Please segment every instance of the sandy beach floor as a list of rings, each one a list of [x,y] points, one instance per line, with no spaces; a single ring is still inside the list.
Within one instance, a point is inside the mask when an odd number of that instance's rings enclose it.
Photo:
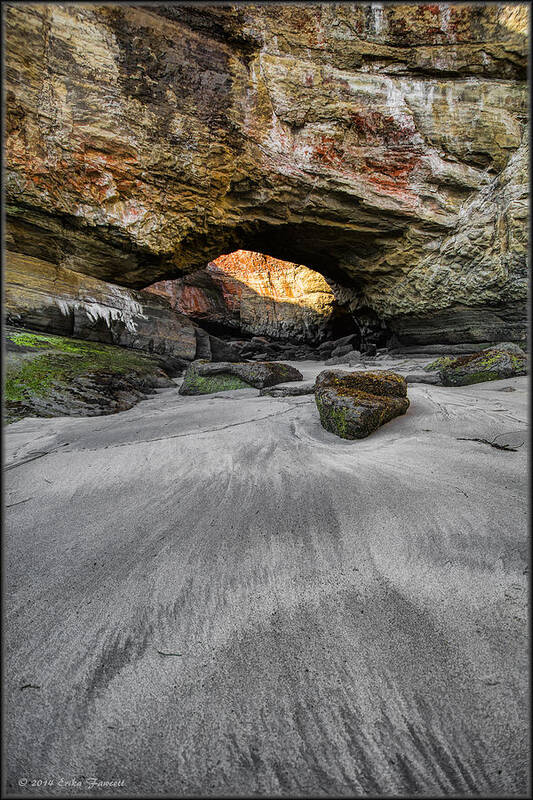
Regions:
[[[250,389],[198,397],[181,397],[176,389],[163,390],[128,411],[105,417],[27,419],[9,426],[5,434],[6,713],[8,793],[64,793],[60,781],[79,781],[65,793],[84,793],[87,778],[122,782],[111,794],[318,796],[362,795],[526,795],[528,768],[527,519],[527,377],[457,388],[409,384],[410,410],[363,441],[344,441],[321,429],[313,396],[270,398]],[[309,380],[325,366],[308,362],[295,364]],[[517,450],[499,450],[474,438],[506,443]],[[55,781],[47,790],[30,787],[38,779]]]

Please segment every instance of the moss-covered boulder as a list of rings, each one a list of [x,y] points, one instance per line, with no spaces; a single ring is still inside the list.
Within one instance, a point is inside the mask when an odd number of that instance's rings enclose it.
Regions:
[[[197,360],[191,363],[185,374],[184,379],[179,391],[184,395],[197,395],[244,388],[262,388],[291,381],[299,381],[304,380],[302,374],[292,366],[279,362],[242,362],[238,363],[224,362],[215,363]]]
[[[325,370],[317,376],[315,388],[315,399],[322,426],[327,430],[345,439],[359,439],[364,438],[391,419],[405,413],[410,405],[407,396],[407,385],[404,378],[392,372],[347,372],[343,370]]]
[[[175,386],[159,365],[156,359],[129,349],[47,334],[39,334],[26,330],[6,328],[6,365],[4,389],[5,422],[10,423],[28,416],[48,417],[63,416],[93,416],[113,413],[128,409],[156,389]]]
[[[462,386],[487,381],[503,379],[526,374],[527,368],[527,356],[519,346],[513,343],[503,343],[489,349],[455,358],[445,357],[437,359],[426,366],[424,370],[439,374],[441,383],[445,386]]]

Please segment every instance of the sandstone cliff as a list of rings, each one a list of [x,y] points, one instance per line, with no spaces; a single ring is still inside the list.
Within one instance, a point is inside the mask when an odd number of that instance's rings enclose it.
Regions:
[[[8,324],[99,342],[118,345],[159,355],[167,366],[176,368],[180,361],[189,361],[195,358],[197,348],[195,329],[188,317],[172,309],[169,303],[156,295],[132,290],[83,275],[30,256],[8,253],[6,258],[5,285],[5,319]]]
[[[527,5],[401,5],[353,4],[204,6],[11,4],[6,10],[6,194],[10,249],[87,275],[138,288],[200,268],[221,254],[244,248],[305,265],[349,287],[354,310],[364,304],[400,328],[446,310],[453,330],[454,310],[491,308],[504,319],[516,314],[524,331],[526,209],[526,149],[528,9]]]

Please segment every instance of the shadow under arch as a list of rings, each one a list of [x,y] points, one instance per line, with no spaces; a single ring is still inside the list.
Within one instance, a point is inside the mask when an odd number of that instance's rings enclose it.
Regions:
[[[249,338],[253,336],[266,336],[274,340],[291,344],[302,343],[315,346],[327,340],[335,340],[350,335],[354,336],[353,343],[357,350],[371,345],[384,346],[387,338],[387,326],[368,305],[363,303],[360,311],[354,311],[353,306],[357,301],[357,280],[349,290],[341,287],[331,279],[318,280],[319,271],[297,262],[292,262],[255,251],[239,250],[229,254],[224,254],[202,268],[177,279],[156,282],[145,290],[159,294],[166,298],[176,310],[187,315],[210,334],[223,338]]]

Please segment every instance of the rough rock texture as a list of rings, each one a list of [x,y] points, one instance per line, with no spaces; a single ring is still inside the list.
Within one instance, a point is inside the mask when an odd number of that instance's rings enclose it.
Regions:
[[[526,325],[520,309],[526,296],[527,99],[528,5],[274,4],[227,6],[10,4],[6,10],[6,193],[9,248],[89,275],[138,288],[200,268],[221,254],[241,248],[304,264],[339,282],[353,308],[373,308],[400,334],[423,314],[430,327],[432,314],[446,312],[448,323],[439,318],[434,329],[455,336],[453,314],[468,327],[469,309],[498,309],[504,325],[517,326],[516,341]],[[492,320],[480,340],[495,340]]]
[[[409,406],[406,381],[403,377],[392,372],[356,372],[350,373],[343,370],[325,370],[316,377],[315,398],[322,426],[327,430],[345,439],[359,439],[364,438],[391,419],[406,412]]]
[[[441,383],[446,386],[462,386],[487,381],[503,379],[526,374],[527,370],[527,356],[518,346],[512,343],[503,343],[499,346],[476,353],[456,358],[445,357],[438,359],[424,368],[430,372],[434,371],[439,375]]]
[[[194,330],[196,341],[196,351],[195,360],[204,359],[216,361],[242,361],[243,359],[240,349],[234,346],[230,343],[210,334],[195,324]]]
[[[208,333],[199,327],[195,327],[196,345],[196,360],[200,359],[211,360],[211,338]]]
[[[223,340],[215,336],[208,334],[210,355],[211,359],[216,362],[225,361],[239,362],[243,360],[240,350],[231,343]],[[197,359],[201,357],[198,354]]]
[[[262,254],[241,250],[221,256],[205,268],[176,281],[163,281],[148,287],[146,291],[156,292],[169,299],[174,308],[198,321],[247,334],[263,334],[275,339],[286,339],[296,342],[313,342],[323,339],[331,328],[332,318],[338,310],[332,288],[321,274],[300,265],[282,261]]]
[[[422,383],[434,385],[441,385],[442,383],[440,375],[438,372],[426,372],[423,370],[417,371],[409,372],[403,376],[407,384],[418,383]]]
[[[392,295],[384,302],[377,297],[373,307],[378,311],[383,310],[387,316],[392,302],[404,314],[388,319],[389,327],[396,332],[399,340],[406,345],[422,342],[469,342],[510,340],[524,343],[526,338],[527,314],[526,306],[527,284],[529,153],[524,133],[524,142],[512,156],[504,170],[462,208],[453,233],[444,239],[437,252],[428,255],[399,282],[392,289]],[[413,301],[413,293],[417,294],[416,305]],[[417,313],[411,313],[414,305]]]
[[[332,352],[332,357],[340,357],[348,354],[354,351],[354,348],[350,345],[342,345],[344,346],[336,347]]]
[[[360,351],[352,349],[347,352],[341,355],[333,356],[325,361],[325,365],[328,366],[338,364],[347,364],[351,366],[354,365],[360,364],[362,360]]]
[[[392,357],[408,357],[427,358],[431,356],[441,355],[452,356],[465,355],[481,351],[499,345],[492,342],[478,342],[474,343],[467,343],[436,345],[422,345],[387,349],[387,353]],[[520,346],[513,342],[513,346]]]
[[[507,340],[525,344],[527,332],[527,307],[525,301],[517,301],[512,303],[474,308],[461,304],[454,308],[422,314],[408,314],[389,320],[389,325],[394,331],[393,337],[387,341],[390,348],[408,352],[423,348],[430,353],[429,347],[440,347],[448,351],[470,349],[471,352],[488,347],[491,343]]]
[[[195,358],[197,349],[194,326],[186,316],[177,312],[164,300],[156,296],[128,289],[84,275],[33,257],[7,252],[6,259],[4,305],[6,323],[82,339],[112,344],[156,354],[170,367],[178,368]]]
[[[315,387],[315,380],[311,381],[304,381],[295,385],[281,386],[276,386],[265,388],[260,390],[260,396],[281,397],[300,396],[314,393]]]
[[[303,381],[303,376],[297,369],[287,364],[266,362],[246,363],[232,363],[228,362],[214,363],[195,361],[187,368],[180,390],[180,394],[191,395],[203,394],[234,389],[255,387],[259,389],[290,381]]]
[[[174,387],[175,385],[160,367],[156,359],[118,347],[84,342],[66,337],[38,334],[8,327],[5,332],[6,342],[6,367],[4,393],[5,417],[7,424],[28,416],[46,417],[65,416],[94,416],[126,410],[158,388]]]

